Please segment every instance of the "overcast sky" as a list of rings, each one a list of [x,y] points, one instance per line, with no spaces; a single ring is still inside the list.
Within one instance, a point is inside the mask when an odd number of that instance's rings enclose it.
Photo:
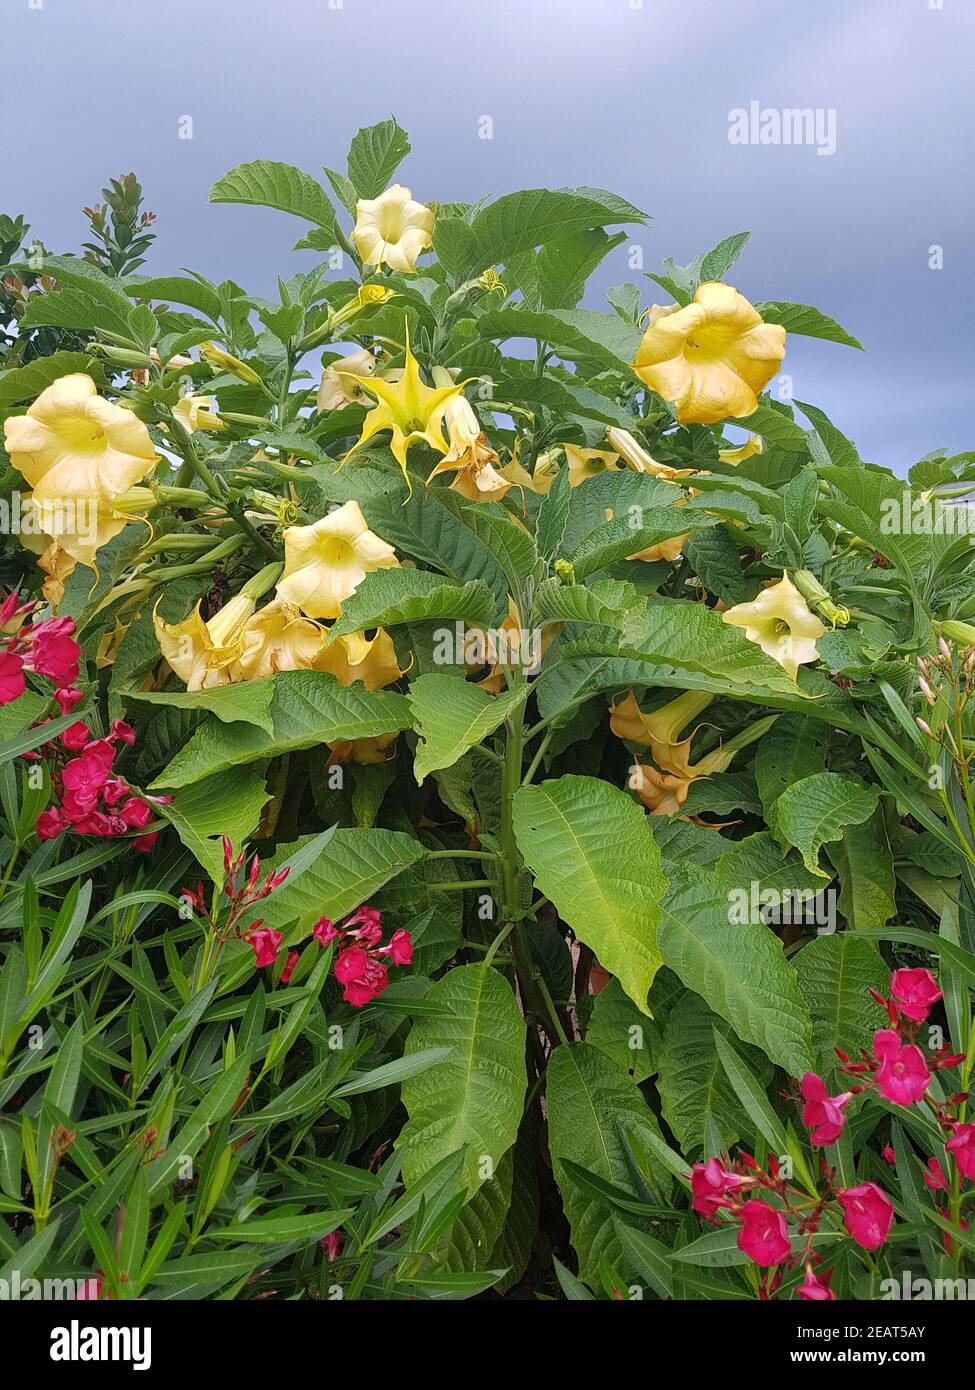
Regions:
[[[146,270],[159,274],[190,266],[218,279],[230,275],[255,293],[272,292],[274,276],[313,264],[311,253],[290,254],[303,224],[271,210],[207,205],[209,185],[234,164],[259,157],[289,161],[320,177],[322,164],[341,168],[354,129],[394,114],[411,135],[413,150],[399,175],[419,199],[469,199],[522,187],[594,184],[616,191],[654,216],[638,235],[649,271],[670,254],[683,263],[730,233],[751,228],[754,240],[728,279],[750,298],[808,301],[836,317],[865,344],[868,353],[791,336],[785,364],[797,398],[820,404],[869,459],[902,470],[931,448],[975,448],[975,429],[969,427],[975,282],[972,230],[974,130],[971,80],[975,11],[968,0],[748,0],[467,0],[3,0],[5,169],[2,211],[22,212],[52,250],[75,249],[86,231],[81,213],[109,176],[135,169],[158,216],[159,239]],[[835,124],[835,153],[819,154],[816,145],[731,144],[729,114],[754,102],[762,109],[813,108]],[[587,301],[599,306],[605,286],[629,278],[626,243],[611,254]],[[666,296],[641,276],[646,302]],[[930,269],[931,247],[942,247],[943,269]],[[184,116],[192,117],[192,139],[178,138]],[[478,138],[486,115],[493,121],[493,139]]]

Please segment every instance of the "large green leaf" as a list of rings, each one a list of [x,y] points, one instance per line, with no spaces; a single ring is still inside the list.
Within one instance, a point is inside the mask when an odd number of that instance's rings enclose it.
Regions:
[[[829,735],[828,729],[801,716],[787,715],[779,720],[757,744],[754,761],[754,773],[768,826],[775,833],[775,802],[786,788],[803,778],[823,771]]]
[[[35,398],[48,386],[64,375],[81,372],[88,372],[93,359],[83,352],[58,351],[46,357],[37,358],[26,366],[10,368],[0,373],[0,407],[7,407]]]
[[[353,595],[343,601],[341,615],[329,629],[329,639],[375,627],[389,627],[397,624],[427,619],[450,619],[485,628],[492,622],[497,610],[496,599],[484,583],[478,580],[461,585],[445,582],[442,575],[414,569],[396,568],[376,571],[365,576]]]
[[[632,654],[644,660],[653,661],[720,676],[733,686],[740,684],[775,692],[798,693],[796,684],[782,668],[746,637],[740,628],[724,623],[720,615],[700,604],[676,600],[650,599],[647,604],[647,627]]]
[[[501,196],[478,213],[471,224],[481,262],[480,269],[505,261],[512,255],[556,238],[560,241],[571,233],[623,222],[646,222],[646,214],[617,196],[597,188],[581,188],[574,190],[525,189]]]
[[[267,677],[262,679],[238,682],[223,686],[192,691],[128,691],[123,694],[126,701],[179,709],[202,710],[214,715],[223,723],[243,723],[252,724],[268,732],[272,729],[271,706],[275,677]]]
[[[502,339],[527,338],[548,342],[566,359],[591,358],[610,368],[628,368],[634,358],[641,339],[641,333],[618,317],[587,309],[561,310],[539,312],[517,307],[487,311],[478,321],[479,331],[487,337]]]
[[[503,1157],[516,1141],[527,1083],[524,1066],[525,1025],[509,983],[494,969],[481,964],[456,967],[435,984],[424,998],[437,1011],[416,1021],[407,1040],[405,1055],[429,1048],[450,1047],[449,1057],[403,1082],[401,1094],[409,1118],[396,1143],[402,1152],[404,1179],[408,1187],[444,1158],[464,1148],[464,1173],[469,1193],[473,1195],[485,1180],[496,1180]]]
[[[321,185],[307,173],[289,164],[266,160],[256,160],[237,166],[214,183],[209,194],[209,202],[238,203],[268,206],[300,217],[330,231],[335,227],[335,212],[332,204]]]
[[[779,301],[765,301],[755,304],[756,308],[766,322],[780,325],[786,328],[788,332],[835,342],[863,350],[863,345],[836,321],[812,306],[800,303]]]
[[[674,507],[642,508],[637,525],[630,515],[616,515],[593,530],[568,556],[576,576],[580,580],[618,561],[628,559],[669,539],[715,525],[714,519],[699,513],[691,514]]]
[[[261,907],[266,926],[280,929],[298,920],[303,935],[321,915],[339,920],[371,897],[391,879],[422,859],[426,851],[414,835],[382,829],[337,829],[332,832],[321,854],[293,880],[286,881]],[[310,836],[279,848],[271,862],[276,867],[289,862],[317,838]]]
[[[713,1030],[717,1027],[725,1036],[733,1036],[728,1024],[714,1014],[697,994],[687,991],[670,1014],[658,1054],[659,1071],[657,1086],[667,1124],[679,1141],[683,1153],[689,1157],[697,1156],[704,1147],[709,1122],[715,1127],[726,1149],[750,1131],[749,1121],[729,1081],[715,1047]],[[753,1073],[764,1087],[771,1079],[772,1069],[757,1047],[743,1049]]]
[[[895,913],[895,876],[892,854],[882,808],[878,806],[870,817],[860,825],[846,825],[840,841],[829,846],[827,853],[838,874],[841,887],[838,908],[852,930],[867,930],[882,927]]]
[[[526,683],[494,696],[460,677],[446,674],[427,674],[419,677],[411,683],[407,697],[419,738],[415,757],[414,772],[418,784],[432,771],[452,766],[467,750],[495,731],[514,709],[525,702],[530,688]]]
[[[271,732],[246,723],[224,724],[212,716],[199,726],[185,745],[152,785],[163,788],[181,787],[236,766],[309,747],[362,737],[374,737],[402,730],[410,725],[409,709],[403,696],[385,691],[371,692],[358,683],[345,688],[330,674],[307,671],[292,671],[275,674],[270,708]]]
[[[659,851],[643,809],[624,792],[597,778],[567,775],[562,778],[520,788],[514,796],[514,826],[518,846],[541,891],[553,902],[560,916],[594,952],[603,966],[618,978],[624,990],[642,1012],[648,1013],[647,994],[661,960],[656,940],[660,898],[667,884],[660,867]]]
[[[662,919],[657,935],[661,956],[686,985],[704,998],[713,1011],[730,1023],[738,1037],[761,1048],[769,1058],[792,1075],[802,1075],[811,1065],[811,1026],[808,1010],[799,992],[794,971],[774,933],[761,923],[734,923],[729,887],[712,870],[689,872],[669,890],[662,903]]]
[[[824,843],[841,839],[845,826],[862,824],[872,816],[877,806],[880,789],[850,774],[822,772],[803,778],[786,788],[775,803],[775,819],[778,832],[784,840],[798,848],[808,869],[826,878],[830,876],[818,866],[819,849]]]
[[[830,1071],[838,1065],[834,1049],[839,1047],[856,1061],[860,1048],[870,1047],[874,1031],[886,1025],[886,1012],[870,995],[871,988],[886,996],[889,986],[890,973],[875,942],[866,940],[850,932],[819,936],[804,946],[794,959],[799,989],[812,1016],[813,1040],[819,1069]]]
[[[569,1160],[606,1182],[631,1191],[632,1175],[625,1147],[629,1136],[661,1138],[656,1119],[633,1080],[600,1051],[584,1042],[555,1048],[550,1059],[546,1075],[550,1151],[583,1281],[594,1283],[603,1256],[612,1264],[619,1263],[622,1252],[613,1224],[612,1209],[575,1185],[562,1165]],[[637,1224],[627,1216],[627,1224]],[[659,1178],[669,1186],[661,1172]]]
[[[160,805],[159,811],[175,828],[182,842],[194,855],[215,882],[223,881],[223,835],[228,836],[235,848],[242,846],[258,825],[263,807],[271,797],[265,786],[264,772],[257,766],[229,770],[201,780],[178,790],[170,803]]]
[[[360,197],[374,200],[386,189],[392,175],[411,148],[407,135],[393,118],[358,131],[351,142],[348,158],[349,179]]]

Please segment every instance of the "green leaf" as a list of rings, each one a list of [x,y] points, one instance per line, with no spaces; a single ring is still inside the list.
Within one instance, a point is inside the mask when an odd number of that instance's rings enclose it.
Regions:
[[[56,380],[67,374],[89,372],[93,359],[83,352],[57,351],[49,356],[36,359],[26,366],[10,368],[0,373],[0,407],[8,407],[28,400],[32,400]]]
[[[338,828],[330,832],[328,841],[299,875],[292,875],[261,907],[265,925],[281,930],[292,922],[299,921],[304,935],[320,916],[339,920],[364,902],[391,879],[424,857],[426,849],[414,836],[401,832],[375,828],[358,830]],[[293,861],[296,855],[314,846],[319,837],[310,836],[278,848],[270,864],[276,868]]]
[[[634,647],[633,654],[644,660],[720,676],[729,690],[740,684],[773,692],[797,694],[797,686],[783,669],[745,636],[740,628],[724,623],[721,616],[699,603],[655,598],[647,604],[647,628]]]
[[[575,1163],[601,1179],[627,1191],[632,1190],[632,1175],[624,1137],[630,1132],[643,1139],[660,1137],[656,1120],[634,1082],[600,1051],[584,1042],[556,1047],[550,1057],[546,1077],[550,1153],[579,1263],[580,1278],[592,1283],[602,1257],[617,1263],[622,1253],[613,1222],[613,1209],[574,1184],[563,1165],[567,1162]]]
[[[182,709],[203,710],[214,715],[223,723],[245,723],[254,725],[270,734],[272,729],[271,706],[275,677],[239,682],[214,688],[191,691],[126,691],[123,696],[126,701]]]
[[[237,1222],[222,1229],[208,1228],[206,1232],[207,1241],[211,1239],[264,1244],[274,1244],[280,1242],[299,1241],[310,1244],[323,1238],[344,1224],[353,1213],[350,1208],[330,1211],[319,1211],[302,1215],[252,1217],[244,1222]]]
[[[130,303],[122,296],[112,293],[107,297],[95,296],[81,289],[65,288],[47,293],[31,296],[26,310],[20,320],[20,329],[46,325],[70,329],[87,329],[104,330],[118,336],[131,343],[132,338],[129,326]]]
[[[524,1065],[525,1025],[510,985],[497,971],[481,964],[456,967],[435,984],[425,997],[437,1010],[436,1015],[419,1019],[412,1028],[405,1049],[406,1057],[429,1048],[449,1047],[451,1053],[444,1060],[405,1081],[400,1094],[409,1118],[396,1143],[402,1154],[404,1179],[408,1188],[442,1159],[464,1148],[464,1173],[469,1194],[473,1195],[489,1174],[496,1173],[501,1160],[517,1139],[526,1085]]]
[[[765,301],[756,304],[755,308],[766,322],[784,326],[788,332],[827,340],[863,350],[863,345],[845,330],[833,319],[812,306],[799,303],[779,301]]]
[[[393,118],[358,131],[351,143],[348,158],[348,175],[359,196],[365,199],[375,199],[386,189],[395,170],[410,151],[409,138]]]
[[[264,772],[256,767],[245,767],[216,774],[179,789],[170,803],[159,805],[159,813],[174,826],[182,842],[194,855],[216,884],[223,881],[223,835],[227,836],[235,847],[243,845],[259,824],[262,810],[271,796],[266,789]]]
[[[790,844],[798,848],[808,869],[824,878],[830,876],[819,867],[818,855],[821,844],[841,839],[845,826],[861,824],[872,816],[877,806],[879,789],[850,774],[823,772],[803,778],[784,790],[776,802],[775,817],[779,834]]]
[[[125,278],[126,291],[135,298],[179,303],[197,310],[217,324],[223,312],[223,303],[220,296],[212,286],[192,277],[173,276],[161,277],[146,277],[135,275]]]
[[[530,688],[526,682],[494,697],[461,677],[444,674],[428,674],[417,678],[410,685],[407,697],[419,738],[415,757],[414,774],[419,785],[430,772],[451,766],[469,749],[495,731],[513,711],[525,702]]]
[[[661,960],[656,940],[660,898],[667,884],[661,871],[659,851],[642,808],[626,793],[599,779],[569,775],[534,786],[523,786],[514,795],[513,819],[517,844],[541,891],[552,901],[561,917],[596,955],[603,967],[618,978],[622,987],[641,1011],[648,1015],[647,994]]]
[[[628,368],[634,359],[641,340],[641,333],[618,317],[587,309],[538,312],[516,307],[488,311],[478,319],[479,330],[485,337],[501,339],[526,338],[547,342],[568,360],[593,358],[603,366],[615,369]]]
[[[845,826],[841,840],[828,848],[827,853],[838,874],[841,886],[838,907],[851,930],[863,930],[882,927],[895,913],[895,875],[892,855],[882,808],[878,806],[870,817],[862,824]]]
[[[688,514],[676,507],[642,508],[637,525],[630,515],[619,514],[594,529],[568,556],[577,579],[581,580],[611,564],[633,557],[643,550],[680,535],[714,525],[713,519],[700,513]]]
[[[805,432],[792,418],[790,414],[760,402],[757,409],[750,416],[734,420],[735,426],[761,436],[767,445],[777,445],[796,452],[806,453],[807,444]]]
[[[152,785],[166,789],[185,786],[219,772],[292,751],[360,737],[373,737],[399,731],[410,726],[409,709],[403,696],[385,691],[371,692],[358,683],[345,688],[331,675],[309,671],[285,671],[272,676],[273,688],[270,710],[271,732],[243,723],[224,724],[212,717],[204,721]]]
[[[585,1034],[585,1041],[610,1057],[618,1068],[640,1084],[657,1071],[657,1053],[662,1037],[656,1019],[648,1020],[623,990],[617,978],[612,978],[594,999],[591,1016]]]
[[[661,1299],[670,1299],[673,1294],[670,1260],[671,1254],[663,1244],[639,1229],[628,1225],[615,1213],[613,1219],[614,1230],[622,1250],[624,1259],[629,1265]]]
[[[708,1122],[713,1123],[721,1137],[722,1150],[727,1150],[744,1135],[750,1135],[750,1122],[729,1081],[715,1045],[715,1029],[727,1036],[733,1036],[727,1023],[717,1017],[699,996],[689,991],[683,995],[670,1015],[658,1053],[659,1071],[657,1086],[667,1124],[679,1141],[683,1153],[689,1157],[704,1150]],[[772,1068],[757,1048],[746,1048],[749,1067],[764,1087],[771,1080]]]
[[[798,986],[812,1017],[813,1042],[820,1069],[831,1071],[838,1065],[834,1049],[839,1047],[855,1060],[861,1048],[870,1047],[873,1033],[886,1025],[886,1013],[869,994],[871,988],[886,996],[889,986],[890,973],[874,941],[845,932],[819,936],[805,945],[794,958]]]
[[[704,870],[687,876],[672,887],[661,904],[662,920],[657,932],[662,959],[688,987],[703,997],[713,1010],[730,1024],[739,1038],[760,1047],[768,1057],[792,1075],[802,1075],[811,1065],[811,1026],[808,1011],[799,992],[793,968],[783,953],[781,943],[765,925],[733,922],[732,903],[727,886],[712,870]]]
[[[258,160],[236,166],[216,182],[209,191],[209,202],[238,203],[271,207],[302,218],[335,233],[337,242],[339,237],[334,208],[322,186],[308,174],[289,164],[265,160]]]
[[[391,568],[367,574],[354,593],[343,601],[341,614],[329,630],[329,639],[375,627],[388,627],[398,624],[427,619],[450,619],[481,627],[489,627],[497,612],[497,600],[482,580],[477,580],[461,585],[446,582],[441,575],[415,569]]]
[[[616,223],[644,223],[647,215],[617,196],[596,188],[580,188],[575,190],[526,189],[501,196],[474,217],[472,226],[481,260],[481,269],[505,261],[514,254],[554,239],[562,239],[573,233]]]

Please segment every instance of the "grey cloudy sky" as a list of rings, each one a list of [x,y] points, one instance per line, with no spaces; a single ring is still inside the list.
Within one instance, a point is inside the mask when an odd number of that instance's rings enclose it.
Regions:
[[[395,113],[415,147],[400,175],[419,199],[469,199],[526,186],[596,184],[624,195],[655,218],[638,236],[651,271],[668,254],[684,262],[732,232],[751,228],[754,240],[729,278],[749,298],[807,301],[832,314],[864,342],[868,354],[792,336],[786,361],[796,397],[817,403],[859,444],[864,458],[903,470],[929,449],[975,447],[969,420],[973,301],[973,124],[971,90],[975,5],[966,0],[818,0],[514,0],[2,0],[6,52],[4,210],[23,211],[52,250],[75,248],[85,230],[81,212],[109,176],[135,169],[159,218],[159,239],[147,270],[163,274],[184,265],[268,293],[276,276],[312,264],[310,253],[290,254],[301,224],[271,210],[207,205],[209,185],[234,164],[259,157],[290,161],[319,176],[323,163],[341,167],[354,129]],[[814,147],[729,144],[729,113],[754,101],[763,106],[835,109],[836,152],[822,157]],[[628,278],[625,244],[612,253],[587,302],[598,304],[605,286]],[[929,269],[929,247],[943,247],[944,269]],[[180,117],[192,116],[193,139],[178,138]],[[493,139],[477,137],[484,115],[493,119]]]

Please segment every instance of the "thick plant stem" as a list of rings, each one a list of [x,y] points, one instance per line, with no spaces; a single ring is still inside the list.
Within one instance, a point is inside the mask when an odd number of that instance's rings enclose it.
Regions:
[[[500,876],[502,925],[513,924],[511,935],[511,950],[525,1011],[543,1026],[553,1045],[560,1042],[558,1020],[552,1017],[539,987],[519,898],[519,861],[513,826],[513,797],[521,784],[524,747],[524,724],[523,707],[519,707],[508,720],[502,779],[500,840],[502,859]]]

